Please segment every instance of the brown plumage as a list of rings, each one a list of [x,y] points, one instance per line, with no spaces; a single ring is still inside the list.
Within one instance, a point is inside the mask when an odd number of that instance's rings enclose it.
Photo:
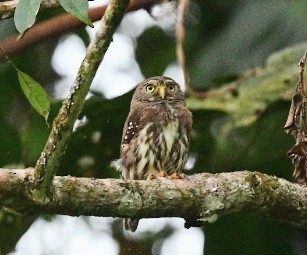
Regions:
[[[135,179],[137,180],[146,179],[153,175],[156,176],[162,171],[169,175],[176,173],[181,173],[186,162],[188,153],[192,123],[192,115],[185,105],[185,99],[180,87],[175,81],[170,78],[162,76],[158,76],[147,79],[138,85],[133,96],[131,103],[130,111],[124,126],[120,152],[120,159],[114,162],[114,166],[118,169],[123,179]],[[133,231],[137,228],[139,219],[125,219],[124,223],[125,229]]]

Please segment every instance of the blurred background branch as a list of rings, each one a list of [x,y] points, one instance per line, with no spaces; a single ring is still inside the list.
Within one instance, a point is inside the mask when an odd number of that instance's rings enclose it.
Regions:
[[[32,46],[36,44],[49,38],[59,37],[64,34],[79,28],[85,27],[87,25],[75,17],[68,13],[63,14],[59,15],[42,22],[34,24],[25,34],[23,37],[18,39],[18,34],[10,37],[0,42],[0,48],[2,48],[6,54],[10,56],[16,54],[22,50],[26,47]],[[104,14],[107,7],[107,5],[89,9],[88,13],[90,17],[93,22],[100,20]],[[147,8],[152,5],[152,1],[145,1],[132,0],[128,8],[128,12],[137,10]],[[4,58],[2,54],[0,54],[0,60],[3,60]],[[52,8],[60,6],[56,4],[52,6],[51,4]],[[1,7],[1,1],[0,3],[0,9]]]

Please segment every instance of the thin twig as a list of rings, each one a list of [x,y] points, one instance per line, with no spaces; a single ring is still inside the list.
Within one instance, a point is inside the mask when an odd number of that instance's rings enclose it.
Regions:
[[[176,46],[177,58],[180,65],[183,71],[185,88],[187,93],[190,97],[202,99],[205,98],[211,98],[217,96],[216,89],[212,89],[208,91],[197,91],[190,87],[188,70],[186,64],[186,59],[184,47],[185,37],[185,19],[188,14],[189,0],[179,0],[178,11],[178,19],[176,29]],[[226,92],[231,94],[235,92],[241,83],[252,77],[256,76],[256,70],[252,70],[245,73],[240,78],[233,82],[228,85]],[[219,92],[218,96],[221,96]]]
[[[218,88],[213,88],[207,91],[198,91],[194,90],[191,88],[188,89],[188,94],[193,98],[203,99],[219,97],[223,96],[225,94],[232,94],[237,91],[240,85],[246,81],[256,76],[257,74],[257,69],[253,69],[249,71],[246,71],[248,72],[242,74],[238,79],[234,81],[229,83],[225,88],[223,95],[220,93],[220,89]]]
[[[178,11],[178,17],[176,29],[176,49],[177,57],[179,64],[181,67],[183,71],[184,79],[184,85],[188,93],[191,89],[189,85],[189,80],[188,73],[186,65],[185,53],[184,49],[185,35],[185,20],[188,9],[189,4],[189,0],[179,0]]]

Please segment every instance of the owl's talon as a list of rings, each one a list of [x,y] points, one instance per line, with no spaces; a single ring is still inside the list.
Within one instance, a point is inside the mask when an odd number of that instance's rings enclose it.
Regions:
[[[151,173],[149,173],[146,179],[147,180],[152,180],[156,179],[156,176]]]
[[[157,175],[158,178],[166,178],[168,176],[166,172],[162,171],[160,171]]]
[[[173,173],[172,175],[168,176],[168,179],[176,179],[179,180],[177,179],[184,180],[188,180],[188,176],[182,173],[178,174],[179,173]]]

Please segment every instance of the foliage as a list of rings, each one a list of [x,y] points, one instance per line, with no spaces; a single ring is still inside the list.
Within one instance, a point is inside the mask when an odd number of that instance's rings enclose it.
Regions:
[[[21,34],[31,27],[35,22],[38,11],[42,0],[20,0],[17,5],[14,17],[15,24],[17,29]],[[92,27],[93,27],[92,22],[87,13],[88,9],[88,0],[77,0],[79,1],[71,0],[60,0],[59,3],[66,11],[70,13],[83,22]]]
[[[36,17],[37,14],[40,6],[41,0],[22,0],[18,2],[14,17],[15,23],[17,30],[21,33],[25,32],[26,30],[34,24]]]
[[[86,0],[78,0],[80,1],[72,0],[59,0],[59,1],[61,5],[65,10],[66,11],[70,13],[88,25],[92,27],[94,27],[93,26],[92,22],[87,13],[88,9],[88,1]]]
[[[16,68],[19,80],[22,90],[29,102],[32,106],[40,115],[44,117],[46,121],[47,121],[49,114],[50,108],[50,104],[48,96],[46,92],[41,86],[41,85],[31,78],[30,76]]]

